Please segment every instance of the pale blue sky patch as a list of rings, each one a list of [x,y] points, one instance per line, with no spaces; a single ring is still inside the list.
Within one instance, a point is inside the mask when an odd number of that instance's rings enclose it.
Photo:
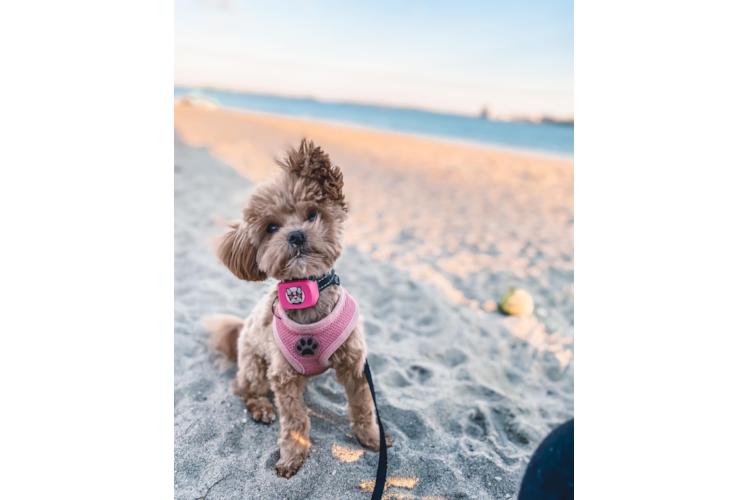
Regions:
[[[360,2],[326,1],[288,1],[260,2],[233,0],[177,0],[175,4],[175,83],[341,101],[351,101],[475,114],[486,104],[498,115],[549,115],[559,117],[573,117],[573,1],[422,2],[398,1]]]

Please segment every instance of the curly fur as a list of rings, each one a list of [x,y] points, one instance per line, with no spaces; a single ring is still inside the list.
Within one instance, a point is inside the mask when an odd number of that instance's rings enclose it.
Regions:
[[[334,202],[340,203],[344,210],[347,210],[343,192],[343,175],[339,168],[331,163],[329,156],[312,142],[308,142],[304,139],[297,150],[289,148],[286,159],[276,162],[291,175],[305,178],[318,183],[322,192],[321,196],[325,197]]]
[[[252,195],[240,221],[229,225],[229,230],[219,242],[215,253],[240,280],[259,281],[271,277],[279,280],[322,275],[330,271],[343,252],[343,224],[347,217],[343,191],[343,177],[339,167],[333,166],[327,154],[310,142],[303,140],[299,148],[289,150],[277,177],[258,186]],[[244,400],[254,420],[269,424],[275,420],[276,414],[267,394],[272,388],[280,420],[280,458],[274,467],[279,476],[291,477],[298,471],[308,454],[310,422],[303,403],[303,393],[307,378],[295,371],[283,355],[275,342],[272,329],[273,314],[271,308],[278,291],[273,288],[256,307],[246,320],[226,315],[207,319],[205,324],[211,332],[210,345],[226,358],[238,360],[238,373],[231,385],[233,392]],[[361,318],[349,338],[330,358],[337,380],[345,387],[351,425],[361,443],[373,451],[379,451],[379,432],[376,422],[373,403],[363,371],[366,356],[363,323]],[[334,285],[322,290],[316,306],[286,311],[293,321],[306,324],[318,321],[330,313],[338,298],[339,287]],[[303,231],[308,241],[302,246],[289,244],[288,235],[295,231]],[[276,231],[268,232],[269,225],[278,226]]]

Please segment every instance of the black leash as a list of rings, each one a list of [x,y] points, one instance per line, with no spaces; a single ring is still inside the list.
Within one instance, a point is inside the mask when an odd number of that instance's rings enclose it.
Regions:
[[[367,360],[365,364],[364,370],[370,389],[375,408],[376,415],[379,428],[380,440],[379,458],[376,481],[372,496],[372,500],[381,500],[384,491],[387,473],[387,446],[385,432],[379,414],[376,402],[375,393],[371,374]]]

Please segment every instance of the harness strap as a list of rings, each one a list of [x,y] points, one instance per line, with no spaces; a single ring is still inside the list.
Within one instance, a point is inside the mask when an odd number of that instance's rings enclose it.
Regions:
[[[379,458],[375,485],[372,496],[372,500],[381,500],[384,491],[387,473],[387,446],[384,428],[381,421],[376,402],[374,386],[367,359],[365,363],[364,370],[371,393],[375,408],[380,437]]]

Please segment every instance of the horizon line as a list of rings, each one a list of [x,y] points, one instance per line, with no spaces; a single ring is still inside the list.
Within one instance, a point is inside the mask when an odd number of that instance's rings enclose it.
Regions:
[[[458,116],[470,118],[483,118],[490,121],[513,122],[526,122],[540,124],[544,122],[559,125],[574,126],[574,115],[561,116],[549,114],[505,114],[489,112],[490,107],[485,105],[475,113],[471,114],[454,111],[439,110],[415,106],[403,106],[362,101],[328,99],[316,97],[311,95],[291,94],[284,94],[244,89],[234,87],[209,84],[196,85],[192,84],[182,84],[175,81],[174,87],[201,89],[242,94],[249,94],[261,96],[300,100],[308,100],[322,103],[337,104],[347,104],[410,111],[414,111],[451,116]]]

